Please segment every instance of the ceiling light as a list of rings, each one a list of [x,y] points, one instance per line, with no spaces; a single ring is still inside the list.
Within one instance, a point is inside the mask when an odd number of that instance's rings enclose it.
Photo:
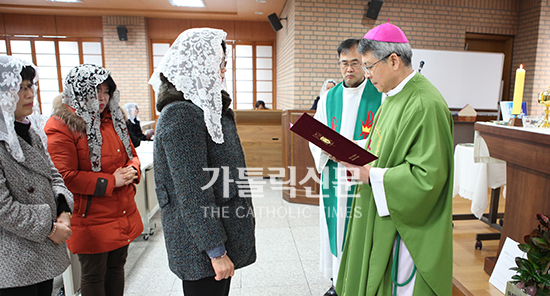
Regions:
[[[205,5],[203,1],[201,0],[170,0],[171,4],[174,6],[193,7],[205,7]]]
[[[266,0],[256,0],[256,2],[261,3],[266,3]]]
[[[55,2],[60,2],[75,3],[82,3],[82,1],[80,0],[48,0],[46,1]]]
[[[256,15],[263,15],[263,12],[255,12]]]

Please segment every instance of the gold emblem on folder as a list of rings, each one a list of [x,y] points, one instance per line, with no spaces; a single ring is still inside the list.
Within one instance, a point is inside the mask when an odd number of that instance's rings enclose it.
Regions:
[[[322,135],[321,133],[317,132],[316,133],[312,135],[327,145],[332,146],[334,145],[334,142],[331,140]]]

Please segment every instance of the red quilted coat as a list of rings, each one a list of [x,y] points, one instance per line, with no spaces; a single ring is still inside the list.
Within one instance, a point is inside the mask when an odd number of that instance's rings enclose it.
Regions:
[[[101,151],[101,172],[93,172],[90,159],[85,122],[75,114],[73,109],[57,100],[54,104],[54,115],[46,122],[45,131],[48,137],[48,151],[56,167],[61,174],[67,187],[74,195],[74,209],[71,221],[73,234],[67,242],[69,250],[74,254],[93,254],[111,251],[127,245],[141,234],[143,230],[143,224],[134,199],[136,191],[135,183],[139,183],[140,177],[140,163],[133,145],[132,152],[133,158],[129,159],[124,146],[116,132],[108,108],[104,111],[100,129],[103,139],[103,143]],[[133,166],[138,171],[138,179],[132,184],[115,188],[115,179],[112,175],[117,168],[129,165]]]

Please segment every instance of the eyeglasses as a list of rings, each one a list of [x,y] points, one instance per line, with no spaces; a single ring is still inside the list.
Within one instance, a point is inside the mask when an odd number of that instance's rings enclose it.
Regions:
[[[337,63],[340,65],[341,69],[346,69],[351,66],[354,69],[359,69],[361,67],[361,63],[358,61],[353,61],[350,63],[349,63],[346,61],[341,61]]]
[[[368,66],[362,65],[363,70],[370,75],[372,75],[370,69],[378,63],[386,59],[394,53],[391,53],[384,57],[385,58],[380,59],[372,64]]]
[[[225,69],[227,65],[227,60],[224,59],[221,63],[220,65],[220,69]]]
[[[38,87],[38,83],[34,82],[33,82],[26,85],[21,84],[19,90],[22,91],[20,90],[26,91],[30,90],[35,93]]]

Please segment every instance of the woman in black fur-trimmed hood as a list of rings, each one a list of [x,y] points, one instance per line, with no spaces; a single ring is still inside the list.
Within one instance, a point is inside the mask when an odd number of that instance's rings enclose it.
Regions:
[[[161,113],[156,126],[154,146],[154,158],[156,191],[160,206],[170,268],[183,282],[185,296],[201,295],[228,296],[231,277],[236,269],[252,264],[256,258],[254,229],[255,225],[254,214],[250,196],[242,196],[247,192],[248,182],[238,168],[246,169],[244,154],[236,128],[234,114],[230,108],[231,100],[227,92],[222,90],[225,70],[225,31],[203,28],[188,30],[182,33],[167,52],[150,81],[157,94],[157,110]]]

